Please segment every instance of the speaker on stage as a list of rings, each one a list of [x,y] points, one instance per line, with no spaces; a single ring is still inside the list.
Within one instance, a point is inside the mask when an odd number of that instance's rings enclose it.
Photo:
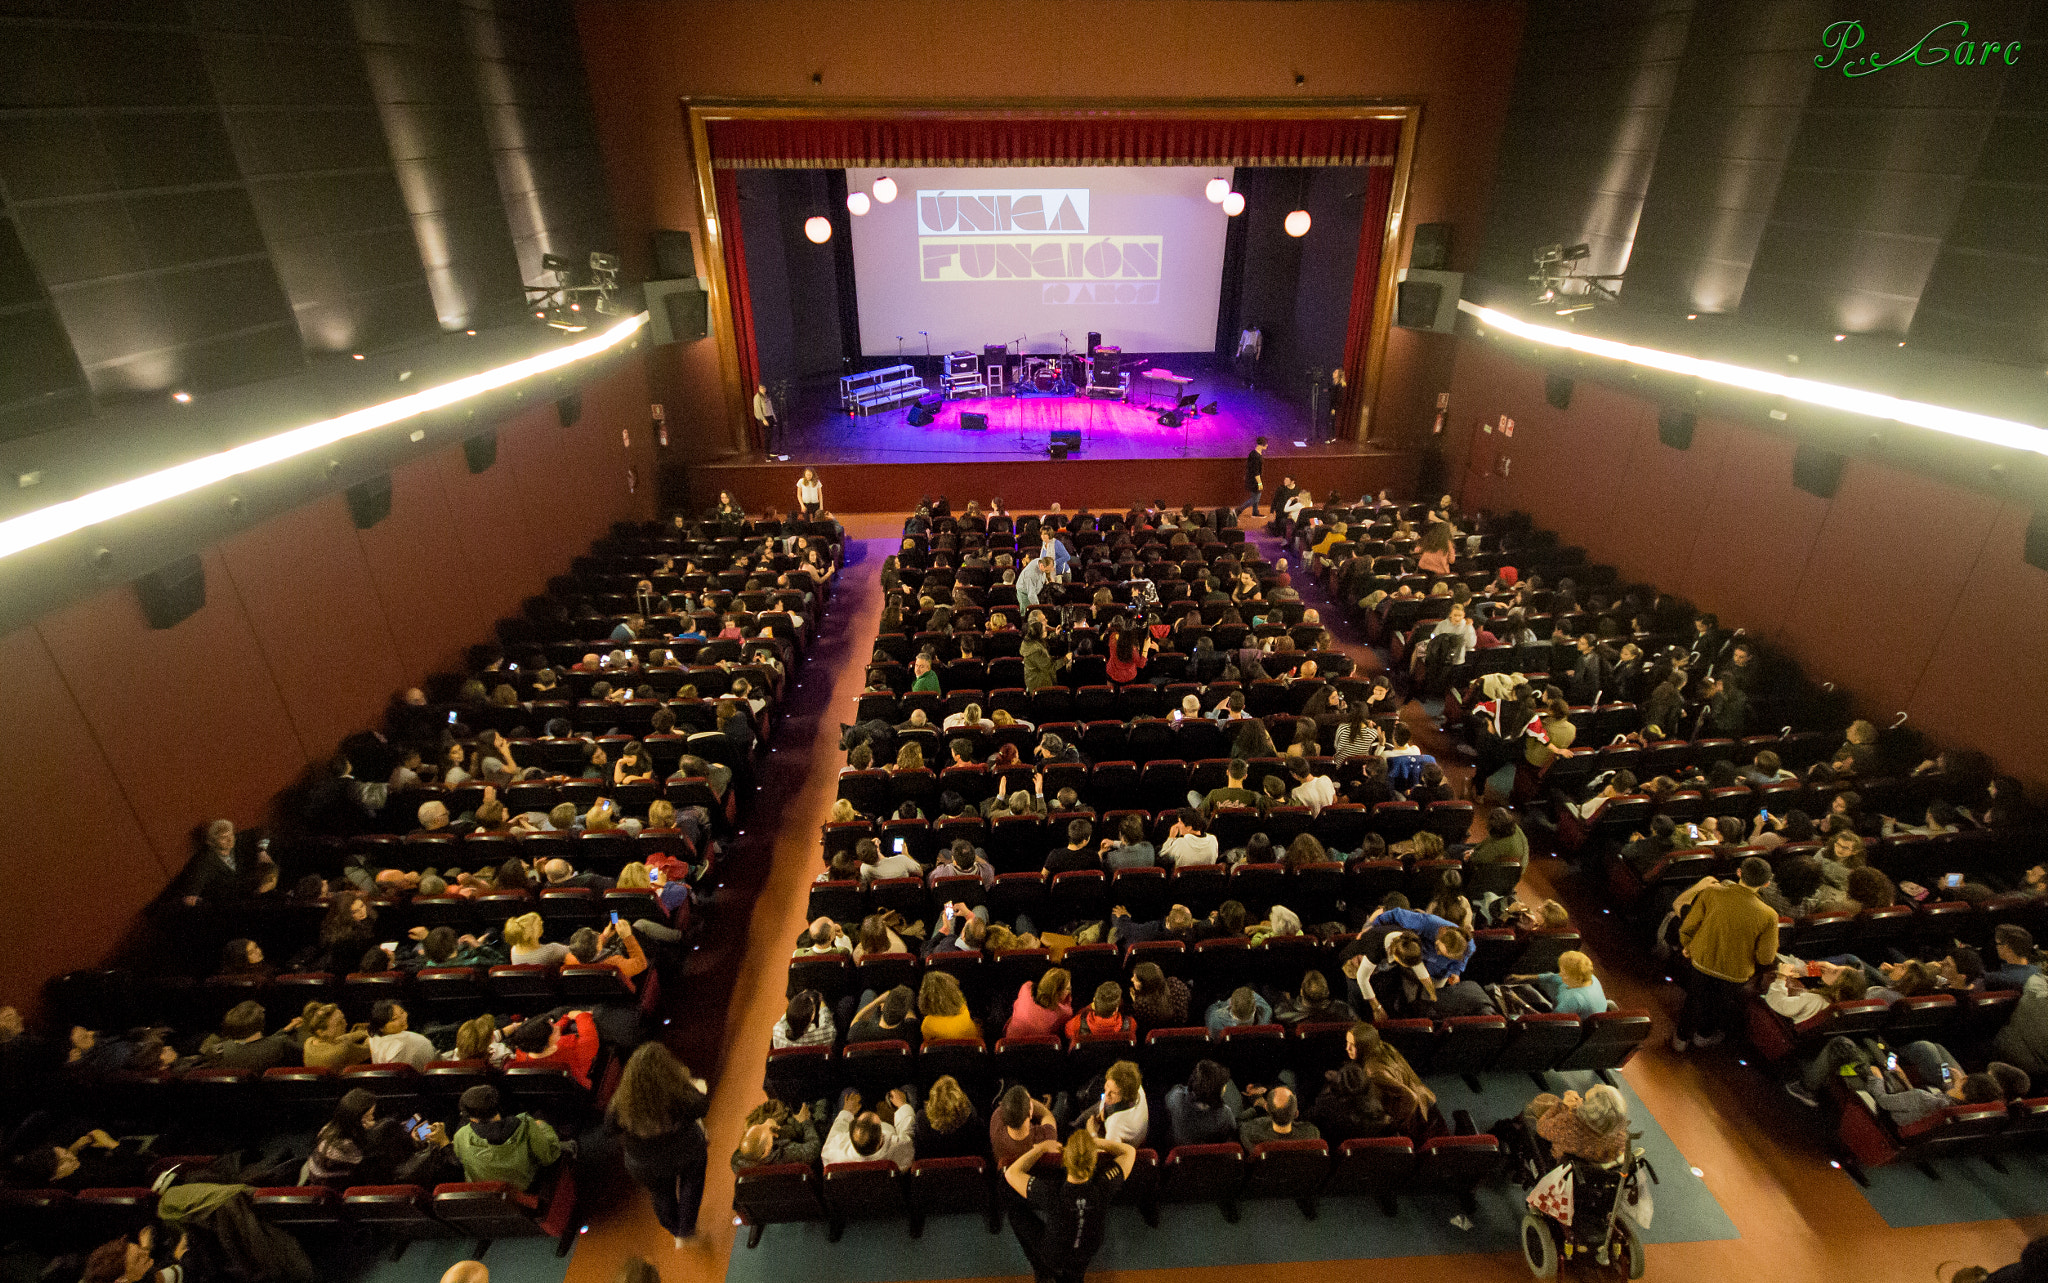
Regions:
[[[927,426],[934,422],[938,412],[943,404],[943,398],[936,395],[927,395],[912,403],[907,414],[907,422],[913,426]]]
[[[1049,433],[1049,448],[1053,458],[1061,459],[1081,453],[1081,435],[1079,429],[1052,429]]]
[[[1101,345],[1101,334],[1097,332],[1088,332],[1086,336],[1086,351],[1092,355]]]
[[[1116,387],[1120,375],[1121,349],[1115,346],[1099,346],[1094,349],[1092,374],[1090,381],[1094,386],[1107,387]]]
[[[962,430],[971,431],[988,431],[988,417],[986,413],[970,412],[963,412],[960,417],[960,426]]]

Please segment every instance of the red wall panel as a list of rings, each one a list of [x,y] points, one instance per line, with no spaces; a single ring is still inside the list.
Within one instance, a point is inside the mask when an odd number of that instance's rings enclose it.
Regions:
[[[1848,689],[1860,713],[1886,721],[1903,709],[1941,742],[1982,747],[2008,771],[2036,786],[2048,785],[2048,758],[2038,748],[2041,727],[2048,724],[2048,685],[2031,679],[2048,661],[2048,573],[2026,566],[2020,553],[2028,513],[1980,494],[1877,462],[1852,458],[1832,500],[1813,496],[1792,485],[1793,440],[1738,423],[1702,418],[1687,452],[1660,444],[1655,402],[1579,381],[1569,412],[1558,412],[1544,401],[1544,365],[1499,345],[1467,340],[1457,360],[1446,451],[1466,506],[1521,510],[1630,578],[1651,582],[1782,648],[1813,677]],[[1517,421],[1513,439],[1479,430],[1504,414]]]

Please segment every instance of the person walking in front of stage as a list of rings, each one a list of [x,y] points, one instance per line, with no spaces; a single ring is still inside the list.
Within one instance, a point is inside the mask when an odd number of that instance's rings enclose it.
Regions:
[[[805,516],[816,516],[823,508],[822,482],[813,469],[807,467],[803,471],[796,488],[800,508]]]
[[[1237,507],[1236,512],[1242,513],[1249,509],[1253,517],[1259,516],[1258,505],[1261,498],[1263,482],[1262,466],[1264,453],[1269,440],[1263,435],[1256,438],[1254,445],[1246,457],[1245,472],[1246,499]]]
[[[765,384],[758,384],[753,400],[752,412],[761,430],[764,453],[772,454],[776,452],[780,430],[779,418],[774,404],[768,394]]]

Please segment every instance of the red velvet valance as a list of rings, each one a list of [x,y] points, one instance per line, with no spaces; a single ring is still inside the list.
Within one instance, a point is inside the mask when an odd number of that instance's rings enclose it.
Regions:
[[[1258,118],[1218,119],[1151,117],[1103,112],[1098,115],[1053,117],[713,119],[707,122],[713,165],[721,169],[760,168],[1103,166],[1335,166],[1392,165],[1399,146],[1401,120],[1367,118]]]

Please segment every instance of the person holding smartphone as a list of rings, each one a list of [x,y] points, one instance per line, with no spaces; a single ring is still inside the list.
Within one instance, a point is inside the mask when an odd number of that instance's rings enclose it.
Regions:
[[[1943,1045],[1920,1040],[1886,1052],[1881,1064],[1873,1063],[1874,1042],[1867,1048],[1839,1035],[1829,1041],[1797,1081],[1785,1084],[1787,1092],[1810,1107],[1818,1107],[1818,1095],[1830,1078],[1841,1076],[1852,1088],[1868,1092],[1878,1107],[1899,1126],[1911,1125],[1953,1105],[1992,1103],[2022,1098],[2032,1089],[2030,1075],[2010,1063],[1992,1062],[1983,1073],[1968,1073]]]

